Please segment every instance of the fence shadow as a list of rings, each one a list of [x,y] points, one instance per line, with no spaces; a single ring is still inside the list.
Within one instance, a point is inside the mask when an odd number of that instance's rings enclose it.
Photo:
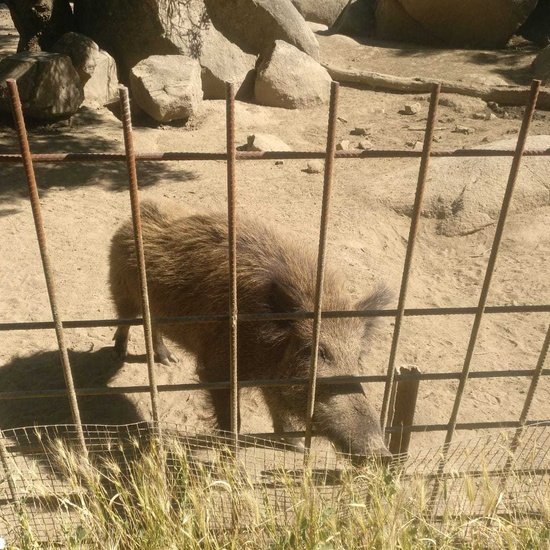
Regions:
[[[17,357],[0,369],[0,392],[65,389],[64,378],[58,351],[47,351],[24,357]],[[73,424],[68,397],[30,399],[0,400],[0,428],[4,430],[35,425],[50,425]],[[81,418],[83,423],[98,424],[129,424],[144,420],[134,403],[124,395],[99,395],[78,397]],[[121,367],[121,363],[112,358],[110,348],[106,348],[93,352],[80,352],[68,351],[76,388],[95,387],[105,387]]]

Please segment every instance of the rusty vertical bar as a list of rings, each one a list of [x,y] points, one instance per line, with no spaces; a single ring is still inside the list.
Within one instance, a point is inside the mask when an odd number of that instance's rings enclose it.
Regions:
[[[153,421],[160,441],[161,428],[159,421],[159,400],[156,379],[152,331],[152,326],[147,285],[143,239],[139,201],[139,196],[137,175],[131,118],[128,89],[120,85],[119,92],[122,114],[123,131],[128,175],[131,206],[136,252],[140,283],[142,311],[149,383]]]
[[[529,389],[519,419],[519,427],[517,428],[510,446],[510,454],[504,468],[505,475],[510,471],[517,448],[525,427],[526,420],[529,414],[532,403],[542,372],[548,353],[550,346],[550,325],[542,346],[534,373],[532,377]]]
[[[445,444],[449,444],[453,437],[456,426],[459,409],[469,374],[472,358],[485,308],[492,278],[496,264],[500,245],[507,216],[511,203],[520,166],[535,108],[541,82],[533,80],[530,93],[518,138],[506,189],[497,225],[489,259],[473,325],[465,359],[446,436]]]
[[[412,432],[402,429],[405,427],[409,427],[413,425],[416,406],[420,382],[417,378],[416,379],[400,380],[396,383],[395,400],[394,410],[391,422],[392,427],[397,428],[397,431],[393,432],[390,439],[389,450],[392,455],[408,453],[411,436]],[[399,369],[399,375],[408,374],[420,374],[420,370],[416,367],[406,367],[404,366]]]
[[[402,278],[396,318],[388,366],[380,419],[381,427],[384,432],[388,419],[395,369],[395,364],[405,307],[410,274],[420,220],[423,197],[426,184],[437,115],[437,108],[442,84],[434,84],[432,90],[419,172],[414,205]]]
[[[228,217],[228,244],[230,291],[229,309],[230,333],[230,391],[231,409],[230,413],[231,430],[234,435],[235,449],[238,443],[239,421],[238,367],[237,358],[237,318],[238,314],[237,293],[237,232],[236,209],[236,173],[235,169],[236,159],[235,134],[235,85],[229,82],[226,86],[226,127],[227,169]]]
[[[447,453],[455,431],[461,403],[469,375],[474,350],[484,313],[491,282],[495,267],[505,224],[511,203],[531,123],[533,118],[541,82],[537,80],[533,80],[520,130],[498,221],[482,288],[477,308],[469,342],[450,419],[448,425],[442,454],[430,499],[429,510],[434,514],[436,501],[440,486],[440,481],[447,459]]]
[[[32,159],[17,85],[15,80],[9,79],[7,84],[25,172],[28,185],[30,200],[47,289],[58,345],[73,421],[76,426],[77,434],[83,453],[87,457],[87,448],[83,431],[79,408],[61,319],[59,312],[53,274],[49,256],[47,249],[46,238],[41,211],[39,198]]]
[[[312,349],[310,362],[308,395],[306,419],[305,446],[305,453],[304,462],[307,462],[311,445],[313,417],[314,413],[318,364],[317,364],[321,325],[322,297],[326,256],[326,244],[333,173],[336,144],[336,130],[339,84],[333,81],[331,85],[327,140],[321,215],[316,281],[313,326]]]

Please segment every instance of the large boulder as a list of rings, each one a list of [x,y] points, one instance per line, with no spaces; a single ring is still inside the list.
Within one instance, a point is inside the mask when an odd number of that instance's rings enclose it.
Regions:
[[[27,117],[44,120],[70,116],[75,113],[83,101],[84,95],[80,78],[72,64],[70,58],[56,53],[32,52],[23,52],[6,57],[0,61],[0,110],[7,112],[11,111],[6,82],[7,79],[16,79],[24,113]]]
[[[518,29],[517,33],[543,47],[550,45],[550,0],[539,0],[536,6],[522,26]]]
[[[537,4],[537,0],[446,0],[379,0],[375,12],[377,38],[404,41],[408,41],[457,47],[494,48],[504,47],[510,38],[527,18]]]
[[[316,61],[306,54],[295,47],[281,40],[277,40],[271,54],[267,56],[259,66],[255,84],[255,99],[258,103],[270,106],[294,109],[313,106],[327,102],[329,98],[331,78],[327,71]]]
[[[543,84],[547,84],[550,80],[550,46],[548,46],[540,51],[533,61],[532,63],[533,77],[542,81]]]
[[[190,117],[196,113],[202,100],[201,75],[201,69],[198,61],[185,56],[176,55],[168,56],[152,56],[138,63],[131,71],[130,82],[132,95],[137,105],[158,122],[166,122]]]
[[[319,23],[329,26],[333,24],[348,3],[348,0],[326,0],[322,1],[316,0],[292,0],[293,4],[303,17],[308,21]]]
[[[315,59],[319,60],[319,46],[314,34],[290,0],[204,0],[208,14],[213,24],[228,38],[250,53],[261,54],[273,47],[274,40],[283,40],[309,55]]]
[[[223,36],[212,24],[205,33],[203,45],[199,59],[202,70],[202,83],[204,99],[224,99],[226,95],[226,83],[233,83],[236,88],[236,98],[241,99],[246,99],[252,96],[254,85],[256,56],[244,52],[236,45]]]
[[[303,18],[289,0],[149,0],[145,1],[123,0],[79,0],[75,5],[75,18],[77,30],[93,39],[100,47],[113,55],[119,68],[121,78],[125,81],[131,68],[140,61],[152,55],[182,54],[199,60],[206,41],[209,37],[208,30],[211,24],[230,41],[248,53],[258,55],[271,47],[275,39],[284,39],[316,58],[319,54],[319,48],[315,37]]]
[[[63,35],[59,41],[52,47],[52,51],[69,56],[80,77],[84,90],[85,104],[92,106],[103,106],[115,102],[118,96],[118,81],[115,61],[107,52],[100,50],[97,44],[88,37],[79,33],[70,32]]]
[[[375,11],[378,0],[350,0],[333,24],[330,31],[334,33],[343,34],[353,36],[357,35],[368,36],[374,35],[375,29]]]

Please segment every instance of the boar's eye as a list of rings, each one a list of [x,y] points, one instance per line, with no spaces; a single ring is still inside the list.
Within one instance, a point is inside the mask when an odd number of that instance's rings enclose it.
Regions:
[[[318,348],[318,357],[323,361],[331,361],[332,357],[329,351],[321,344],[320,344]],[[307,356],[311,358],[312,349],[312,345],[308,345],[303,348],[302,349],[302,353]]]

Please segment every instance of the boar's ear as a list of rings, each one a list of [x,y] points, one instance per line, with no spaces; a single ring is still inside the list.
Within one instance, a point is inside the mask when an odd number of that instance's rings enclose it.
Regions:
[[[376,289],[372,294],[360,300],[356,305],[356,309],[364,311],[382,309],[387,305],[388,305],[393,298],[393,294],[386,286],[381,284]],[[371,336],[377,325],[380,318],[376,317],[365,317],[364,320],[365,328],[364,335],[367,342],[370,341]]]

